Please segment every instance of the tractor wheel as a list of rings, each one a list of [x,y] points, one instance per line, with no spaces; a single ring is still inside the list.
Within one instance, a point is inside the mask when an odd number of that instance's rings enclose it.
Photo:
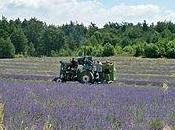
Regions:
[[[82,83],[93,83],[94,78],[92,73],[90,72],[85,71],[81,73],[80,72],[80,76],[79,81]]]
[[[56,82],[62,82],[62,80],[58,77],[55,78],[51,81]]]

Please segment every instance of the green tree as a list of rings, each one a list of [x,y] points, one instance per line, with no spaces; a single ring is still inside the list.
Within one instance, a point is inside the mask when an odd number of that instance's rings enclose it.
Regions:
[[[5,32],[9,33],[10,29],[9,28],[9,24],[7,20],[7,17],[6,19],[3,15],[2,18],[0,21],[0,29],[4,30]]]
[[[175,24],[171,22],[166,23],[168,24],[168,26],[167,24],[168,28],[171,32],[171,33],[175,33]]]
[[[35,55],[41,55],[42,53],[42,48],[43,50],[42,46],[41,37],[44,32],[44,31],[46,27],[46,26],[43,22],[38,20],[35,18],[31,18],[31,19],[27,21],[25,18],[24,21],[22,23],[22,25],[21,25],[27,38],[29,42],[30,43],[34,44],[31,46],[34,47],[35,51]]]
[[[165,22],[157,22],[157,25],[155,27],[156,31],[160,33],[164,31],[167,27],[167,23]]]
[[[63,31],[61,29],[54,26],[49,26],[45,32],[44,32],[42,36],[43,48],[43,54],[45,54],[47,56],[51,56],[51,51],[59,52],[62,48],[63,47],[65,42],[64,35]]]
[[[2,29],[0,29],[0,37],[6,39],[9,37],[9,36],[8,32]]]
[[[102,42],[103,38],[102,33],[98,31],[97,30],[94,34],[95,37],[98,44],[102,43],[103,41]]]
[[[30,42],[27,46],[26,51],[27,54],[25,55],[31,56],[35,56],[35,49],[33,43]]]
[[[120,45],[122,47],[129,46],[127,45],[131,44],[131,42],[129,38],[125,36],[125,37],[122,38]]]
[[[149,31],[146,33],[145,34],[144,39],[145,39],[147,43],[154,43],[158,42],[158,41],[160,37],[159,33],[154,30],[153,31]]]
[[[88,55],[99,56],[107,55],[121,54],[124,50],[128,55],[133,54],[135,56],[139,56],[160,57],[158,56],[172,58],[174,57],[174,45],[171,45],[174,43],[173,39],[175,39],[175,24],[172,22],[159,22],[156,24],[151,24],[149,27],[145,19],[143,23],[134,24],[125,22],[126,23],[115,23],[111,22],[107,23],[104,27],[98,28],[93,22],[88,28],[83,25],[76,22],[71,22],[62,26],[48,25],[42,21],[37,20],[36,18],[32,18],[29,20],[24,19],[22,22],[19,18],[15,20],[7,20],[4,16],[0,20],[0,37],[6,40],[9,36],[16,50],[16,54],[23,54],[31,56],[49,56],[70,55],[81,54],[84,52],[82,48],[85,46],[85,50]]]
[[[10,38],[15,47],[16,53],[17,54],[22,54],[26,53],[26,49],[27,47],[28,41],[22,29],[21,28],[17,28],[15,29],[14,29],[13,33],[12,33]]]
[[[162,39],[163,38],[167,38],[165,39],[173,40],[173,36],[174,37],[170,30],[166,29],[165,30],[161,32]]]
[[[143,25],[143,31],[148,31],[149,28],[147,22],[146,24],[146,20],[144,20]]]
[[[90,36],[94,35],[95,32],[98,31],[98,27],[96,26],[97,25],[91,22],[91,24],[88,28],[88,32],[87,33],[88,37],[92,37]]]
[[[74,49],[80,46],[81,46],[82,40],[83,42],[85,38],[87,33],[87,29],[83,24],[75,23],[71,21],[70,24],[63,25],[61,28],[63,31],[66,37],[67,38],[68,38],[70,42],[69,43],[69,47],[72,49]],[[72,48],[73,47],[75,48]]]
[[[2,38],[0,38],[0,58],[13,58],[15,55],[15,48],[10,39],[11,38],[7,38],[7,40],[5,40]]]

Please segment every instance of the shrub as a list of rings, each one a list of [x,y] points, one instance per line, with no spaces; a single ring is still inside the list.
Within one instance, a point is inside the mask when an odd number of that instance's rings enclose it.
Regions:
[[[92,51],[91,55],[92,53],[92,56],[96,56],[99,57],[103,55],[103,47],[100,45],[93,47]]]
[[[115,54],[123,54],[123,50],[121,46],[115,46]]]
[[[170,48],[168,49],[166,54],[167,58],[175,58],[175,48]]]
[[[103,54],[103,56],[113,56],[115,54],[115,50],[113,46],[109,43],[108,43],[104,45]]]
[[[90,45],[88,46],[84,46],[80,48],[77,49],[76,55],[80,56],[84,55],[88,55],[95,56],[99,57],[103,55],[103,47],[100,45],[96,45],[94,46]]]
[[[135,52],[134,56],[138,57],[139,56],[143,56],[144,54],[144,45],[140,44],[136,44],[138,45],[134,45],[133,47],[135,51]]]
[[[175,39],[174,41],[170,41],[167,46],[166,57],[171,58],[175,58]]]
[[[163,57],[167,56],[166,55],[167,45],[168,42],[167,39],[161,39],[155,44],[158,46],[160,55]]]
[[[0,58],[14,58],[15,56],[15,48],[10,39],[9,37],[7,40],[5,40],[2,38],[0,38]]]
[[[52,50],[51,53],[51,57],[57,57],[61,56],[65,57],[73,55],[72,54],[72,53],[70,49],[61,49],[60,51],[56,51]]]
[[[134,48],[130,45],[129,45],[123,48],[123,50],[124,52],[131,55],[135,54]]]
[[[80,48],[78,48],[77,53],[78,56],[87,55],[92,55],[93,47],[89,45],[90,46],[83,46]]]
[[[146,44],[144,51],[146,57],[149,58],[159,58],[160,56],[159,50],[158,46],[152,43],[150,44]]]

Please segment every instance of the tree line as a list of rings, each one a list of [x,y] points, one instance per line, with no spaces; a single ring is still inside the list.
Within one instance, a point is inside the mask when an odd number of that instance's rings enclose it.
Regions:
[[[101,28],[97,28],[96,24],[92,23],[87,27],[82,24],[71,22],[62,26],[48,25],[44,22],[36,19],[37,18],[32,18],[29,20],[24,19],[22,22],[19,18],[15,20],[7,20],[4,16],[0,20],[0,58],[12,58],[16,56],[32,56],[36,57],[45,56],[79,56],[83,55],[100,56],[128,55],[135,56],[139,56],[151,58],[167,57],[168,58],[175,58],[175,25],[172,21],[158,22],[155,24],[148,25],[146,21],[142,23],[135,24],[131,23],[112,23],[110,22],[106,24]]]

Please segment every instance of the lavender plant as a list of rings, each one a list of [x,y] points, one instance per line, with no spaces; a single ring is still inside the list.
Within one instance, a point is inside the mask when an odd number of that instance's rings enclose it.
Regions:
[[[175,89],[170,86],[164,98],[164,101],[162,105],[162,91],[157,87],[143,87],[139,88],[133,87],[115,86],[111,86],[106,84],[98,85],[85,85],[74,83],[57,84],[53,83],[41,82],[28,82],[12,81],[0,80],[0,96],[5,103],[5,112],[4,123],[7,129],[8,130],[30,130],[32,129],[43,130],[44,127],[48,127],[54,130],[112,130],[116,129],[129,130],[149,130],[150,128],[149,122],[156,119],[159,119],[173,126],[175,125],[175,115],[174,117],[175,109]]]

